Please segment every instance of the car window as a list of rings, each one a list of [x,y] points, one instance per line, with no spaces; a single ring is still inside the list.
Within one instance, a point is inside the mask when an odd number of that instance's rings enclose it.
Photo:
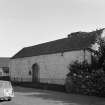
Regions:
[[[9,82],[5,82],[4,85],[5,88],[11,87],[11,83]]]

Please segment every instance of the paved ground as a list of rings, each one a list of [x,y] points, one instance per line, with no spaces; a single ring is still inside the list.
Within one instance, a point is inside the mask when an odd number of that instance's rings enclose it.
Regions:
[[[105,98],[101,98],[97,97],[89,96],[80,95],[68,94],[65,93],[52,91],[42,90],[27,88],[20,87],[16,87],[14,88],[15,92],[15,96],[12,101],[8,102],[8,101],[1,102],[0,105],[105,105]]]

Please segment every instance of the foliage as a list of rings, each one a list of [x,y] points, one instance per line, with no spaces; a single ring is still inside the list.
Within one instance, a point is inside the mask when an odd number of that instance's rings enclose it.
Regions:
[[[70,86],[71,91],[72,92],[85,94],[90,95],[92,95],[105,96],[105,71],[103,69],[99,69],[97,70],[93,68],[92,67],[90,63],[89,65],[86,61],[82,62],[75,61],[73,64],[70,64],[69,69],[70,71],[68,75],[66,76],[69,77],[71,80],[73,85],[72,86],[71,88]],[[68,83],[67,85],[70,85],[71,86],[72,85]]]
[[[98,61],[98,69],[101,68],[103,68],[104,70],[105,66],[104,68],[105,62],[105,40],[101,39],[100,38],[98,42],[97,42],[99,45],[100,46],[98,51],[97,52],[98,56],[97,56],[99,60]]]

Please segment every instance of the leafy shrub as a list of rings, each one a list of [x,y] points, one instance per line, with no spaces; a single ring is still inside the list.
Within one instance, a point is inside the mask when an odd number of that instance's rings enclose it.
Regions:
[[[71,86],[71,82],[67,82],[68,87],[70,87],[70,92],[80,93],[90,95],[92,95],[105,96],[105,71],[103,69],[99,69],[97,70],[93,68],[91,64],[88,64],[86,61],[82,62],[75,61],[75,62],[72,63],[74,64],[70,64],[69,68],[70,72],[68,73],[67,78],[68,80],[68,78],[71,79],[72,83],[72,84]]]

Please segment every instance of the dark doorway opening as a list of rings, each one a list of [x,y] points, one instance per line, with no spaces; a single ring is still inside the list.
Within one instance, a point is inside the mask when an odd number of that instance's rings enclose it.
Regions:
[[[32,82],[36,82],[35,83],[39,82],[39,65],[36,63],[32,65]]]

